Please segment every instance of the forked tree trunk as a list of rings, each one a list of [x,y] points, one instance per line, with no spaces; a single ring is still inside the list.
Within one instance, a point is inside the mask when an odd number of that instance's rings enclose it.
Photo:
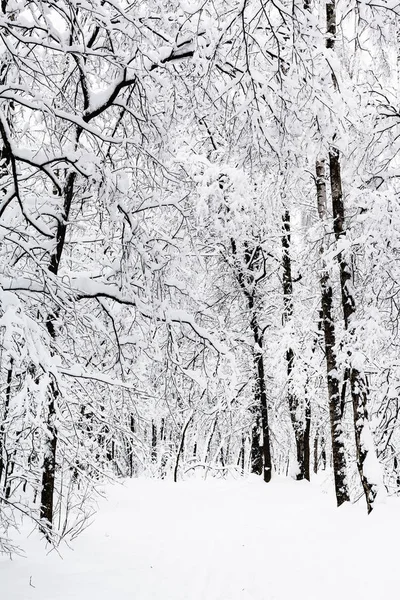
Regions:
[[[340,391],[337,369],[337,363],[335,351],[335,329],[332,298],[332,289],[329,274],[323,259],[320,279],[321,293],[321,310],[327,370],[327,380],[332,450],[333,463],[336,497],[338,506],[349,500],[349,495],[346,476],[346,462],[345,449],[343,441],[343,430]],[[327,204],[325,174],[325,161],[317,161],[316,166],[317,205],[320,221],[325,224],[327,213],[326,208]],[[324,251],[324,242],[321,244],[321,255]]]

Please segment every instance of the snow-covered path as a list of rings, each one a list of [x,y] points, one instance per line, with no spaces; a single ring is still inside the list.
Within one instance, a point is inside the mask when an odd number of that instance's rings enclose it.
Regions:
[[[73,550],[63,549],[61,558],[54,552],[47,556],[37,538],[27,540],[28,558],[0,559],[0,600],[307,600],[390,600],[399,598],[400,574],[398,552],[400,536],[400,504],[394,501],[381,506],[368,518],[361,507],[335,508],[332,499],[306,483],[278,480],[269,485],[251,479],[235,481],[192,481],[176,484],[164,481],[136,480],[111,488],[108,501],[102,501],[94,524],[77,539]]]

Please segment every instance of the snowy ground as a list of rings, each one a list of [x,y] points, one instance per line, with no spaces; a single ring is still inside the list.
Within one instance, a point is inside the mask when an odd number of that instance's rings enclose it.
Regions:
[[[254,479],[231,481],[191,481],[175,484],[165,481],[135,480],[110,488],[108,501],[102,501],[94,524],[77,539],[73,550],[63,549],[61,558],[54,552],[47,556],[37,536],[26,540],[28,558],[0,559],[0,600],[334,600],[382,600],[399,598],[400,571],[399,567],[400,505],[396,500],[380,506],[367,518],[363,506],[349,506],[336,509],[332,499],[307,483],[279,479],[268,485]]]

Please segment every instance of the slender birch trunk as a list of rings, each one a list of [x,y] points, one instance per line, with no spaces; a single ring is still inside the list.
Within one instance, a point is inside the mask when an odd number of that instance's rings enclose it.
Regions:
[[[306,400],[303,418],[299,414],[302,409],[301,402],[293,388],[292,383],[292,375],[295,357],[293,349],[289,347],[286,352],[286,357],[288,390],[287,394],[290,416],[295,436],[296,450],[296,455],[298,467],[297,479],[301,480],[305,478],[310,480],[309,458],[310,452],[309,448],[310,436],[310,406]],[[287,324],[293,317],[293,283],[290,252],[291,238],[290,214],[288,210],[285,210],[283,215],[282,254],[283,278],[283,297],[284,301],[283,320],[283,325]]]
[[[346,462],[345,449],[343,441],[343,431],[341,403],[335,348],[336,339],[333,312],[333,300],[332,288],[328,271],[322,257],[320,282],[321,290],[321,313],[323,329],[327,370],[327,380],[332,448],[333,465],[337,505],[339,506],[350,499],[346,476]],[[320,220],[324,225],[327,215],[327,204],[325,174],[325,162],[321,160],[316,162],[317,207]],[[324,240],[321,246],[321,254],[324,254]]]
[[[272,474],[272,464],[266,382],[263,348],[264,338],[259,324],[256,292],[257,282],[254,272],[254,258],[260,254],[260,248],[251,249],[245,245],[244,260],[244,269],[239,259],[235,240],[231,239],[232,252],[235,259],[235,275],[247,301],[250,320],[250,327],[254,341],[253,360],[255,376],[254,391],[254,404],[252,410],[255,418],[252,430],[251,462],[253,473],[262,474],[265,482],[270,482]]]

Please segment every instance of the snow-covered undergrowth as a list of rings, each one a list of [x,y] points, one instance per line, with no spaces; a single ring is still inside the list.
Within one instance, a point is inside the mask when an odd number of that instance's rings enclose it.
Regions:
[[[60,556],[55,552],[47,553],[36,533],[23,542],[27,552],[27,558],[0,559],[1,600],[12,600],[315,600],[397,599],[400,580],[397,549],[400,536],[400,501],[390,498],[368,517],[362,503],[337,509],[332,498],[306,482],[277,479],[267,486],[257,479],[235,480],[189,481],[176,484],[168,481],[134,479],[107,489],[108,500],[101,500],[94,522],[75,542],[73,549],[62,547]]]

